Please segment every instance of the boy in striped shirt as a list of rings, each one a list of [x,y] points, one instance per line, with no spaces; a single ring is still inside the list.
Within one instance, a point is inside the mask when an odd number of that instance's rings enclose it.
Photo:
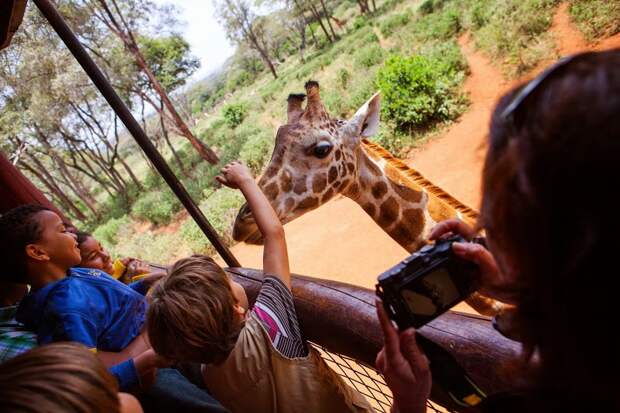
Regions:
[[[176,361],[201,363],[205,385],[218,401],[232,412],[373,412],[367,401],[356,391],[345,384],[324,362],[317,351],[307,346],[301,334],[290,289],[291,281],[284,230],[275,212],[246,167],[236,161],[225,167],[218,179],[222,184],[242,191],[264,240],[263,267],[265,277],[254,307],[250,309],[244,288],[232,279],[211,259],[205,256],[194,256],[177,261],[169,271],[169,276],[154,286],[151,292],[147,320],[149,338],[154,350],[162,356]]]

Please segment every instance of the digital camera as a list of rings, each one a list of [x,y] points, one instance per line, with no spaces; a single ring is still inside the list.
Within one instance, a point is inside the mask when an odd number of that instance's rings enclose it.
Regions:
[[[386,312],[397,324],[401,330],[410,327],[418,328],[432,320],[468,297],[477,289],[478,269],[476,265],[454,255],[452,248],[453,242],[469,242],[461,237],[455,236],[450,238],[425,246],[379,276],[376,288],[377,295],[382,299]]]

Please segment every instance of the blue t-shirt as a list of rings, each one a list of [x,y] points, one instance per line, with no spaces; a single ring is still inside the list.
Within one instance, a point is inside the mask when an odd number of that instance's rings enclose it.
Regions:
[[[74,341],[104,351],[118,352],[124,349],[140,332],[144,323],[146,310],[146,285],[139,281],[127,286],[100,270],[85,268],[71,268],[66,278],[49,284],[36,291],[31,291],[21,302],[17,311],[16,319],[37,333],[39,345],[59,341]],[[119,386],[122,391],[128,391],[137,385],[139,380],[132,358],[109,369],[119,382]]]
[[[123,350],[140,332],[144,323],[147,305],[144,295],[140,293],[141,285],[127,286],[100,270],[85,268],[70,268],[67,277],[49,284],[42,288],[27,295],[19,305],[16,319],[37,333],[39,344],[61,341],[75,341],[102,351],[117,352]]]

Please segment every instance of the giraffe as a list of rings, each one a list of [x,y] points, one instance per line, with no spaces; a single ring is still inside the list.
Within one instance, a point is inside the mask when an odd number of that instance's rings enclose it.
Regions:
[[[308,81],[305,86],[306,94],[291,94],[288,98],[288,121],[277,130],[274,150],[269,163],[258,183],[283,224],[291,221],[325,203],[339,194],[347,196],[360,205],[369,216],[391,237],[410,253],[426,245],[427,235],[436,222],[455,217],[473,225],[477,219],[477,213],[428,181],[417,172],[395,158],[384,149],[366,139],[377,132],[379,124],[380,96],[377,92],[347,121],[331,118],[321,100],[318,81]],[[260,243],[262,239],[247,204],[239,210],[233,229],[233,239],[249,243]],[[501,304],[480,295],[475,295],[467,302],[481,314],[496,314],[501,308]],[[307,95],[306,109],[301,108]]]

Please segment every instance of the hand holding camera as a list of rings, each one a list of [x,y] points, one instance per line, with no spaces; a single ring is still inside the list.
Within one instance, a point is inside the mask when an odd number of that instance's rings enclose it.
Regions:
[[[473,263],[478,267],[479,283],[479,292],[483,295],[500,301],[509,304],[516,304],[515,292],[517,289],[507,276],[501,272],[495,258],[486,246],[479,242],[456,242],[451,246],[455,256]],[[469,241],[474,240],[477,234],[473,229],[463,222],[457,219],[451,219],[439,223],[431,232],[429,236],[429,240],[442,240],[453,236],[458,235]]]
[[[459,236],[455,236],[445,239],[439,239],[434,245],[430,244],[406,258],[400,263],[389,269],[379,276],[377,287],[377,295],[382,299],[384,307],[389,316],[396,322],[401,330],[411,327],[418,328],[432,320],[468,297],[477,289],[479,276],[477,266],[470,261],[459,257],[453,252],[452,245],[456,243],[468,243],[465,239]]]

